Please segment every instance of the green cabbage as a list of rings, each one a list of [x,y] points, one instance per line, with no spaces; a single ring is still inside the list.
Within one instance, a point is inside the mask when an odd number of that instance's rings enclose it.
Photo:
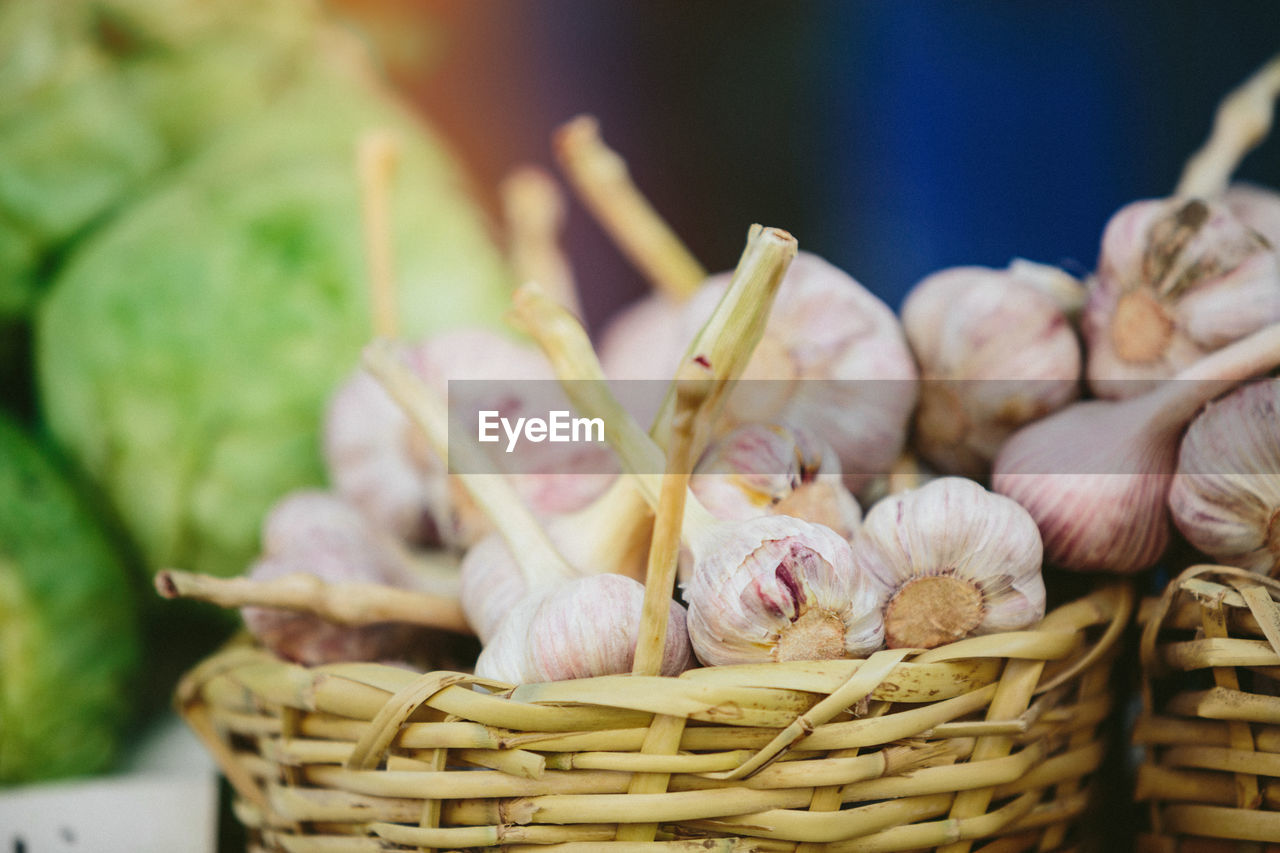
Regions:
[[[132,708],[130,689],[140,650],[130,577],[61,470],[12,422],[0,416],[0,785],[96,772],[108,766]]]
[[[37,373],[42,410],[53,432],[106,491],[153,569],[167,565],[224,575],[239,573],[257,549],[258,525],[269,506],[287,490],[323,482],[318,433],[326,398],[357,362],[360,348],[371,336],[354,157],[357,136],[368,128],[392,128],[405,143],[395,185],[396,263],[404,334],[419,335],[462,323],[496,323],[508,297],[507,272],[451,160],[425,128],[366,77],[332,60],[319,60],[305,82],[279,99],[273,109],[221,138],[162,185],[76,247],[37,317]]]

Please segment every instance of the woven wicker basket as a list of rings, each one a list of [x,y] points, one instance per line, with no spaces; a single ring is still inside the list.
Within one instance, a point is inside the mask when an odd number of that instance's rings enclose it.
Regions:
[[[1128,587],[1117,583],[1056,609],[1034,630],[973,638],[926,652],[883,651],[861,660],[702,668],[676,678],[617,676],[512,688],[455,672],[415,673],[392,666],[360,663],[301,668],[250,646],[231,646],[193,669],[178,688],[179,709],[219,762],[236,793],[235,813],[250,830],[253,849],[293,851],[362,851],[416,849],[598,850],[889,851],[943,846],[959,852],[982,840],[987,851],[1054,850],[1071,845],[1073,821],[1088,805],[1087,782],[1106,752],[1097,732],[1112,706],[1108,680],[1133,599]]]
[[[1234,568],[1203,565],[1192,567],[1169,584],[1163,597],[1143,602],[1142,615],[1143,708],[1133,735],[1144,752],[1138,771],[1136,797],[1149,805],[1149,829],[1141,838],[1142,849],[1152,851],[1261,849],[1256,842],[1280,842],[1280,758],[1280,582]]]

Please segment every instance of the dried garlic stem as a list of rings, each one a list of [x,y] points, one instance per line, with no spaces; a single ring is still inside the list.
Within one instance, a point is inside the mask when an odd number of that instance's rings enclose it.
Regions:
[[[448,410],[443,400],[397,357],[395,347],[388,341],[378,339],[365,348],[363,359],[364,367],[376,378],[423,432],[439,457],[450,461],[455,471],[454,475],[493,524],[519,562],[521,571],[529,585],[577,576],[552,545],[541,526],[503,476],[477,473],[488,469],[488,463],[484,453],[461,425],[450,431]],[[450,444],[451,433],[455,440]]]
[[[565,199],[551,176],[538,167],[526,166],[515,170],[501,183],[500,192],[508,230],[510,261],[519,281],[536,281],[571,312],[581,316],[581,304],[570,265],[559,243],[566,212]]]
[[[554,147],[558,160],[580,197],[620,249],[656,288],[678,301],[689,297],[707,277],[706,272],[633,183],[624,160],[601,140],[597,119],[590,116],[579,116],[560,127],[554,136]]]
[[[666,444],[675,391],[669,392],[652,430],[653,441],[612,394],[585,331],[577,320],[532,287],[518,288],[513,301],[518,323],[535,338],[552,363],[568,395],[580,412],[604,419],[607,440],[623,455],[623,463],[636,477],[653,504],[660,488],[655,472],[664,467],[660,446]],[[781,229],[751,227],[747,246],[726,292],[691,347],[684,363],[694,369],[699,366],[705,378],[719,380],[705,408],[709,422],[720,409],[734,380],[742,374],[763,333],[773,300],[796,250],[796,239]],[[694,459],[700,454],[706,436],[697,436],[693,446]]]
[[[361,194],[362,215],[374,334],[379,337],[394,338],[398,336],[398,311],[395,286],[391,220],[391,182],[400,151],[397,139],[387,130],[367,132],[358,143],[357,160]]]
[[[465,634],[473,633],[456,598],[432,595],[412,590],[373,583],[327,583],[314,575],[300,572],[267,581],[257,581],[242,577],[223,578],[175,570],[163,570],[156,575],[155,586],[160,595],[169,599],[183,598],[203,601],[227,608],[252,607],[269,607],[313,614],[333,623],[349,626],[362,626],[392,622],[416,625]]]
[[[682,382],[677,378],[676,407],[665,472],[655,514],[654,531],[648,559],[640,634],[632,672],[638,675],[658,675],[664,658],[664,647],[670,603],[674,593],[686,500],[693,461],[693,443],[698,414],[708,397],[710,386],[699,377],[695,382]]]
[[[1218,107],[1210,137],[1202,147],[1188,159],[1175,191],[1176,196],[1207,197],[1219,195],[1226,190],[1231,176],[1245,155],[1263,140],[1270,131],[1274,117],[1274,101],[1280,94],[1280,56],[1275,56],[1223,99]]]

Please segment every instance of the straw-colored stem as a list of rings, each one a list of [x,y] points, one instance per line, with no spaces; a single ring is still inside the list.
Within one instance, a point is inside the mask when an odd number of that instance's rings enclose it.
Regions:
[[[675,428],[668,452],[666,470],[655,516],[653,537],[649,552],[641,626],[632,673],[639,675],[658,675],[661,671],[669,610],[676,579],[686,498],[693,461],[691,457],[693,438],[699,411],[710,389],[705,382],[679,383]]]
[[[570,265],[560,244],[566,210],[565,199],[551,176],[538,167],[525,166],[513,171],[501,184],[500,191],[508,233],[510,262],[519,281],[536,281],[559,302],[575,314],[582,315],[581,304]]]
[[[170,569],[159,572],[155,579],[156,590],[165,598],[185,598],[203,601],[228,608],[251,606],[271,607],[314,614],[332,623],[355,626],[392,622],[418,625],[465,634],[472,634],[457,600],[386,585],[356,582],[329,583],[311,574],[300,572],[265,581],[254,580],[246,577],[222,578]]]
[[[394,339],[398,334],[398,309],[395,286],[391,213],[391,184],[399,153],[399,144],[390,132],[380,130],[367,132],[358,143],[357,164],[360,183],[363,231],[374,335]]]
[[[618,452],[623,465],[637,477],[637,483],[651,504],[655,504],[661,488],[660,472],[666,467],[663,452],[611,391],[589,338],[580,321],[553,300],[535,283],[527,283],[517,289],[513,297],[514,321],[534,338],[553,366],[569,399],[580,414],[603,420],[605,440]]]
[[[535,285],[518,288],[513,301],[518,323],[535,338],[553,365],[569,397],[581,414],[603,419],[606,438],[651,505],[656,506],[661,486],[657,471],[665,467],[662,456],[662,415],[654,423],[654,442],[611,392],[586,332],[577,319],[545,296]],[[783,230],[753,226],[742,258],[727,291],[694,343],[691,356],[682,361],[683,376],[688,382],[698,378],[712,383],[701,417],[706,424],[715,417],[733,380],[740,376],[762,334],[776,293],[796,250],[796,240]],[[711,522],[711,516],[691,494],[686,499],[684,534],[688,537]],[[690,459],[699,455],[701,439],[695,436]],[[668,402],[674,404],[674,390],[668,394]]]
[[[745,247],[725,292],[713,312],[687,348],[681,363],[701,366],[708,378],[725,380],[704,406],[703,423],[713,424],[733,388],[732,382],[744,373],[764,335],[772,306],[786,272],[798,249],[796,239],[786,231],[754,224],[749,229]],[[668,387],[651,432],[661,447],[668,441],[675,404],[675,385]],[[708,436],[695,436],[694,455],[695,460],[704,448]]]
[[[503,475],[481,473],[490,467],[483,451],[463,427],[450,428],[450,417],[444,401],[398,358],[395,348],[389,341],[376,340],[364,349],[363,364],[425,435],[439,457],[448,461],[455,477],[461,482],[507,544],[530,586],[577,575],[552,545],[545,532]]]
[[[658,290],[677,300],[687,299],[707,277],[706,272],[633,183],[624,159],[605,144],[600,136],[598,122],[591,116],[580,116],[563,125],[555,134],[554,147],[558,160],[581,199],[624,254]]]
[[[1275,56],[1220,102],[1209,138],[1202,147],[1188,159],[1175,191],[1178,196],[1209,197],[1218,195],[1226,190],[1232,174],[1246,154],[1259,144],[1269,134],[1274,118],[1274,102],[1280,91],[1280,56]]]

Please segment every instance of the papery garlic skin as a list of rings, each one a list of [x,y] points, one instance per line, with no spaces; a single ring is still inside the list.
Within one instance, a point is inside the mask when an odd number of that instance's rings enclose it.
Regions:
[[[1081,322],[1088,352],[1086,370],[1091,389],[1100,398],[1132,397],[1227,344],[1280,319],[1280,259],[1267,239],[1238,219],[1222,201],[1174,197],[1130,203],[1113,216],[1104,232],[1097,270]]]
[[[884,598],[886,641],[889,647],[934,647],[970,636],[1022,629],[1037,623],[1044,615],[1046,603],[1040,536],[1033,518],[1013,500],[991,493],[971,480],[945,476],[917,489],[887,496],[871,508],[853,545],[853,561],[858,571],[875,579],[879,588],[888,591]]]
[[[632,670],[643,610],[644,588],[639,582],[616,574],[599,574],[560,584],[528,597],[516,607],[485,646],[476,663],[476,675],[511,684],[537,683],[627,673]],[[661,675],[676,676],[693,665],[683,607],[673,600],[668,613]]]
[[[1208,406],[1190,425],[1180,446],[1178,467],[1169,496],[1169,505],[1175,524],[1191,544],[1218,562],[1273,576],[1280,574],[1280,379],[1268,379],[1246,385]]]
[[[493,529],[462,489],[447,476],[444,462],[436,457],[396,404],[371,375],[360,369],[336,391],[325,414],[324,453],[333,486],[370,516],[374,522],[412,544],[442,543],[453,548],[467,548]],[[505,398],[479,407],[500,410],[511,420],[524,414],[546,417],[547,411],[517,411],[522,401],[509,399],[518,381],[537,382],[536,388],[554,388],[555,373],[540,353],[486,330],[460,328],[404,348],[404,359],[420,376],[443,394],[450,380],[494,380],[503,383],[494,390]],[[546,514],[568,512],[582,507],[603,492],[613,478],[611,457],[604,445],[593,446],[536,444],[537,464],[525,463],[525,472],[509,474],[513,485],[535,512]]]
[[[879,649],[883,638],[883,625],[873,581],[853,567],[849,543],[829,528],[784,516],[768,516],[745,521],[717,523],[691,543],[696,567],[684,591],[688,609],[688,631],[696,656],[703,664],[712,665],[861,656]]]
[[[717,439],[695,466],[690,482],[691,491],[715,517],[727,520],[741,520],[767,515],[787,515],[830,527],[846,539],[852,536],[860,523],[861,511],[857,501],[843,484],[840,462],[831,446],[805,428],[758,423],[739,426]]]
[[[1007,441],[994,462],[991,484],[993,491],[1011,498],[1029,511],[1039,527],[1047,560],[1058,567],[1079,571],[1136,572],[1154,565],[1168,545],[1170,533],[1165,505],[1176,455],[1176,432],[1170,437],[1169,429],[1181,430],[1181,424],[1143,431],[1144,419],[1110,401],[1079,401],[1042,420],[1025,426]]]
[[[905,444],[909,418],[916,402],[917,367],[894,311],[851,276],[814,254],[798,251],[781,284],[761,342],[743,374],[744,381],[725,407],[730,422],[783,422],[803,427],[829,443],[836,450],[847,486],[856,494],[875,476],[888,471]],[[711,278],[689,302],[691,316],[707,318],[730,279],[726,273]]]
[[[1001,445],[1019,426],[1057,410],[1078,396],[1082,362],[1079,343],[1065,311],[1043,288],[1044,269],[1024,261],[1003,270],[980,267],[958,267],[934,273],[915,285],[902,305],[903,328],[921,369],[920,402],[915,414],[913,444],[922,457],[940,472],[983,478]]]
[[[263,554],[245,573],[253,580],[266,581],[301,572],[310,574],[330,583],[359,582],[378,583],[410,589],[419,585],[393,540],[372,528],[360,511],[339,496],[314,489],[289,494],[272,508],[263,522]],[[375,660],[402,655],[423,629],[401,625],[341,626],[314,615],[264,607],[244,607],[241,612],[247,629],[267,648],[286,659],[311,666],[334,661]]]
[[[841,462],[846,483],[855,494],[876,475],[887,472],[905,444],[908,420],[915,405],[917,370],[894,311],[849,275],[816,255],[798,251],[782,281],[763,336],[721,418],[724,428],[755,422],[787,423],[804,427],[831,444]],[[731,272],[710,277],[672,319],[666,306],[675,304],[652,296],[644,313],[653,317],[650,336],[630,330],[617,332],[618,344],[607,338],[601,359],[610,378],[645,378],[666,381],[673,374],[686,347],[713,312],[729,284]],[[637,310],[636,328],[643,315]]]
[[[1280,248],[1280,192],[1270,188],[1246,183],[1232,183],[1222,197],[1222,201],[1236,218],[1260,234],[1275,248]]]

